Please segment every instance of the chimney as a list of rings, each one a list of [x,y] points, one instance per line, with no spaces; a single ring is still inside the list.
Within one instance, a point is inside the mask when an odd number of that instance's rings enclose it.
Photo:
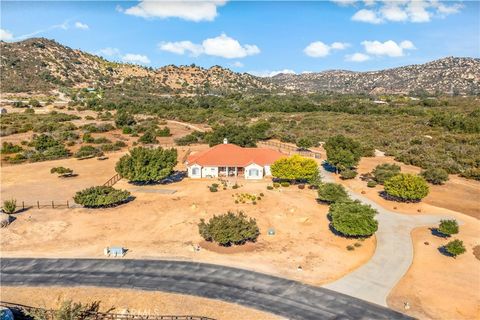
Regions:
[[[228,139],[226,138],[223,139],[223,144],[228,144]]]

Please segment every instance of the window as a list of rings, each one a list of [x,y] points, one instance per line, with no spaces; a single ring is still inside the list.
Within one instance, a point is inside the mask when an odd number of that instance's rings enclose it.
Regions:
[[[192,175],[197,176],[195,175],[199,175],[199,170],[201,170],[197,167],[193,167],[195,168],[192,168]]]
[[[249,169],[249,176],[259,176],[259,170],[255,168],[251,168],[253,169]]]

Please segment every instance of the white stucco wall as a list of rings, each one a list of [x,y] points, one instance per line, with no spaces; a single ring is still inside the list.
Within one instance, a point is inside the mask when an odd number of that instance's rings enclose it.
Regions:
[[[245,167],[245,179],[262,179],[263,177],[263,167],[256,164],[251,164]],[[258,171],[258,176],[251,175],[250,172],[251,169],[257,169]]]
[[[265,165],[267,166],[264,166],[264,174],[265,176],[269,176],[273,175],[271,173],[271,169],[269,165]]]
[[[202,174],[202,167],[198,165],[194,164],[195,165],[189,166],[187,168],[188,177],[193,178],[200,178],[202,177],[201,172]],[[193,169],[196,168],[198,169],[198,174],[196,175],[193,174]]]
[[[211,177],[218,177],[218,167],[203,167],[202,170],[202,177],[206,178]]]

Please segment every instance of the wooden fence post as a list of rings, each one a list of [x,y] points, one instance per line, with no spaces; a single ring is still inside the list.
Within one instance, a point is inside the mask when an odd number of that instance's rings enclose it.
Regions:
[[[54,208],[54,201],[52,199],[52,208]]]
[[[39,210],[40,208],[39,201],[37,201],[37,206]]]
[[[23,202],[22,200],[22,210],[25,210],[24,200]]]
[[[67,199],[67,208],[69,208],[69,201]]]

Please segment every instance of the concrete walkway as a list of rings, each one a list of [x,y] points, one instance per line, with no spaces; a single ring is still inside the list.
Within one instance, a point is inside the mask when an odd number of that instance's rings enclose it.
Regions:
[[[189,262],[158,260],[98,259],[36,259],[2,258],[0,272],[3,290],[9,290],[4,286],[60,286],[65,287],[88,286],[160,291],[192,295],[221,300],[272,313],[290,319],[366,319],[412,319],[407,316],[390,309],[351,297],[323,288],[306,285],[298,282],[246,270],[217,265]]]
[[[340,279],[324,286],[326,288],[365,300],[380,305],[387,306],[386,299],[388,295],[398,282],[405,275],[413,260],[413,248],[411,236],[411,231],[415,228],[423,226],[433,226],[438,225],[439,221],[449,217],[444,217],[428,215],[410,215],[398,213],[388,210],[364,196],[346,188],[351,198],[370,205],[378,211],[376,218],[379,223],[378,230],[376,234],[377,242],[377,246],[373,257],[365,264],[356,270]],[[324,182],[334,182],[333,175],[320,166]]]

